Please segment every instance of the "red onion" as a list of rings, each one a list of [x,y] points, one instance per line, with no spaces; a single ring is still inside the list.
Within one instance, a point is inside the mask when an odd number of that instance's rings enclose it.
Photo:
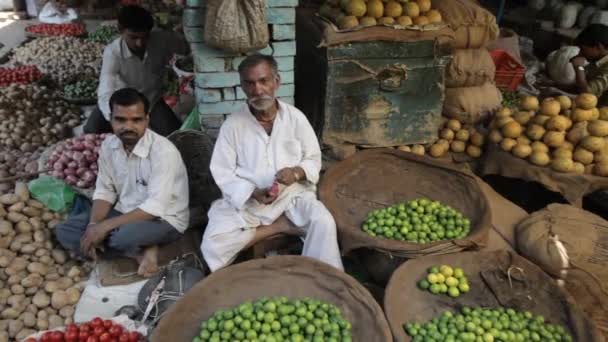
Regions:
[[[87,182],[91,182],[95,180],[96,177],[94,173],[90,171],[86,171],[81,178]]]
[[[89,167],[90,167],[91,170],[97,171],[98,169],[98,165],[95,161],[94,163],[91,163]]]
[[[77,162],[82,160],[84,156],[83,157],[83,153],[79,152],[74,152],[72,156],[72,159]]]
[[[56,171],[62,171],[64,168],[64,164],[60,162],[55,162],[53,165],[53,170]]]
[[[69,175],[74,175],[76,174],[76,170],[71,168],[67,168],[63,170],[64,174]]]
[[[83,151],[85,148],[84,144],[80,142],[78,142],[74,144],[73,149],[74,150],[79,151]]]
[[[77,185],[75,184],[79,181],[78,180],[75,176],[71,175],[67,175],[65,179],[67,184],[72,185]]]
[[[88,170],[86,168],[82,167],[83,168],[78,168],[76,171],[76,175],[80,177]]]
[[[68,163],[67,166],[68,169],[72,169],[74,170],[78,168],[78,166],[77,162],[73,161],[72,161]]]
[[[79,180],[76,184],[77,187],[81,188],[85,188],[87,187],[87,183],[85,181],[81,180]]]
[[[64,173],[61,171],[55,170],[52,172],[52,176],[58,178],[63,179],[64,177]]]

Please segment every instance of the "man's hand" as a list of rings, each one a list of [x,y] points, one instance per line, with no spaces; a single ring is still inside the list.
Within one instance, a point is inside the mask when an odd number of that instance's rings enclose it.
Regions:
[[[569,61],[573,64],[574,67],[584,66],[587,62],[587,60],[582,56],[577,56],[573,58]]]
[[[82,237],[80,243],[81,249],[81,253],[85,256],[95,259],[96,256],[95,251],[95,247],[101,243],[106,237],[110,231],[103,222],[96,224],[90,224],[88,225],[84,235]]]
[[[298,172],[297,174],[296,168],[284,168],[277,173],[275,177],[278,182],[287,186],[288,186],[298,181],[299,181]]]
[[[270,204],[275,201],[278,196],[278,194],[273,195],[270,193],[270,189],[257,189],[253,192],[252,197],[258,201],[259,203],[267,205]]]

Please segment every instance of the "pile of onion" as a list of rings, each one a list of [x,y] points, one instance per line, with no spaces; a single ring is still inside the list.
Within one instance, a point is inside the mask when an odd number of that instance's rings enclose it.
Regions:
[[[48,166],[52,171],[52,176],[64,180],[68,185],[72,185],[81,188],[89,188],[94,186],[98,172],[98,168],[97,161],[102,142],[108,134],[86,134],[82,136],[66,140],[58,145],[49,157]]]

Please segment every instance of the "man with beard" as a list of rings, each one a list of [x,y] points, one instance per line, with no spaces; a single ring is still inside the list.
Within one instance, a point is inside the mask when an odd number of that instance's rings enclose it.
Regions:
[[[247,105],[240,111],[229,116],[221,127],[211,160],[210,169],[215,181],[223,193],[223,198],[214,202],[208,214],[209,220],[201,246],[202,253],[212,272],[231,263],[240,251],[258,241],[276,234],[300,231],[305,234],[303,255],[318,259],[339,269],[343,269],[337,242],[336,224],[330,213],[316,197],[316,187],[321,167],[321,151],[316,135],[304,114],[294,107],[277,99],[275,94],[281,83],[276,61],[272,56],[250,55],[239,66],[241,86],[247,97]]]
[[[69,217],[66,222],[57,226],[55,231],[58,241],[68,250],[85,257],[96,259],[96,248],[103,249],[111,255],[119,254],[136,259],[140,264],[138,272],[141,276],[149,277],[158,271],[157,258],[158,245],[169,243],[177,239],[186,230],[189,220],[188,201],[189,203],[188,180],[185,166],[178,150],[170,141],[147,128],[150,119],[148,99],[135,89],[125,88],[114,92],[109,101],[112,127],[115,134],[107,137],[102,144],[98,160],[99,169],[92,207],[74,216]]]
[[[146,9],[132,4],[121,8],[118,17],[118,24],[121,36],[112,42],[104,49],[98,89],[98,108],[92,112],[83,129],[85,133],[104,133],[111,132],[109,98],[116,90],[127,87],[136,89],[145,95],[151,104],[150,119],[150,129],[165,137],[179,128],[181,123],[169,106],[165,103],[162,97],[163,78],[167,71],[166,67],[174,54],[186,54],[189,48],[184,38],[172,32],[153,30],[154,18]]]

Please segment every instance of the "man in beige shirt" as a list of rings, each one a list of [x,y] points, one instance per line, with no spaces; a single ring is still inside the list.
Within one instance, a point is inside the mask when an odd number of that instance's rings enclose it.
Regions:
[[[143,93],[151,104],[150,119],[150,128],[161,136],[166,136],[180,127],[180,122],[171,109],[162,98],[163,77],[167,71],[166,67],[174,54],[187,54],[189,48],[187,42],[176,33],[157,30],[153,30],[154,20],[151,14],[143,8],[138,6],[124,6],[117,17],[121,36],[109,44],[104,51],[98,91],[98,109],[92,113],[84,128],[85,133],[104,133],[111,132],[109,98],[116,90],[127,87],[133,88]]]

